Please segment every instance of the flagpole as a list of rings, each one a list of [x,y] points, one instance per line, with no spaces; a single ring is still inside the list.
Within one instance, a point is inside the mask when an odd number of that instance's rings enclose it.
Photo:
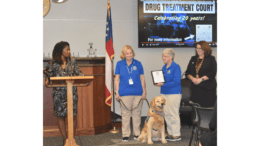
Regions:
[[[113,61],[114,63],[114,58],[112,58],[112,92],[113,96],[112,94],[113,100],[112,99],[113,105],[113,114],[114,114],[113,118],[114,116],[113,121],[113,129],[112,129],[108,132],[113,133],[119,133],[120,131],[121,130],[117,130],[115,124],[115,106],[114,91],[114,68],[113,63],[114,65]]]
[[[112,60],[112,90],[113,96],[112,94],[113,99],[112,103],[113,101],[113,106],[114,120],[114,124],[115,122],[115,105],[114,94],[115,96],[114,91],[114,65],[113,67],[114,61],[114,57]]]

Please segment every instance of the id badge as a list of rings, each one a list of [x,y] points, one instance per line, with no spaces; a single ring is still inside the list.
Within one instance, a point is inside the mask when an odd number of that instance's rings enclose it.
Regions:
[[[129,85],[133,85],[133,80],[131,79],[129,79]]]

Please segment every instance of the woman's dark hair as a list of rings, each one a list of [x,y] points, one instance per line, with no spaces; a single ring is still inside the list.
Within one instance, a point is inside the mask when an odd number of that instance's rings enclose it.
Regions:
[[[200,45],[202,50],[204,51],[204,55],[207,56],[212,54],[212,50],[208,43],[205,41],[201,41],[197,43],[196,48],[198,44],[199,45]],[[197,51],[195,51],[196,53],[194,54],[198,55],[197,52]]]
[[[69,47],[69,43],[64,41],[60,41],[62,42],[59,42],[55,45],[53,50],[52,57],[55,61],[56,62],[59,64],[63,64],[62,57],[62,53],[64,48],[67,46]],[[70,59],[70,56],[69,57]]]

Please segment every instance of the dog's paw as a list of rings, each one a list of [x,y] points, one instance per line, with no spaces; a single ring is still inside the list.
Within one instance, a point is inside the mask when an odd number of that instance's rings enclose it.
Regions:
[[[144,142],[143,143],[147,141],[144,139],[140,142]]]
[[[148,141],[148,144],[153,144],[153,142],[152,141]]]
[[[137,139],[138,141],[142,141],[143,140],[143,136],[141,134]]]
[[[164,144],[168,142],[164,139],[163,141],[162,139],[162,143],[164,143]]]

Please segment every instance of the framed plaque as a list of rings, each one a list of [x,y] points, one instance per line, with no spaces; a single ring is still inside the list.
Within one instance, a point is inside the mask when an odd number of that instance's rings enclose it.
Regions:
[[[154,84],[161,83],[165,83],[165,80],[164,75],[162,70],[157,70],[155,71],[151,71],[151,73],[153,81]]]

